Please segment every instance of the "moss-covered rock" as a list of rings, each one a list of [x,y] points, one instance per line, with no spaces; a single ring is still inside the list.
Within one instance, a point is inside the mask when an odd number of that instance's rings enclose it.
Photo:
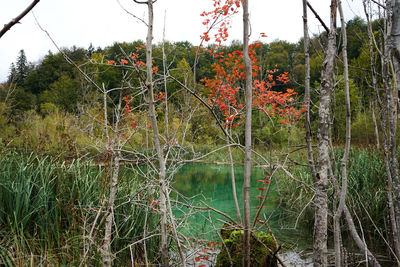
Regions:
[[[221,235],[223,239],[223,244],[220,252],[217,257],[216,267],[224,267],[232,265],[228,255],[229,253],[234,267],[242,266],[243,254],[242,250],[243,230],[237,229],[226,224],[221,228]],[[277,261],[273,254],[277,249],[277,245],[271,235],[263,232],[256,232],[251,235],[250,244],[250,258],[252,267],[277,267]]]

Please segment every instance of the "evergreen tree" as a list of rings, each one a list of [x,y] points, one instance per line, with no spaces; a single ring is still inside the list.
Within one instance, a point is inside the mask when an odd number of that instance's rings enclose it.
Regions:
[[[17,59],[16,66],[16,73],[15,82],[18,84],[16,85],[21,85],[25,82],[24,81],[28,74],[29,68],[26,56],[24,50],[20,50],[19,55]]]
[[[87,50],[87,54],[89,58],[90,58],[95,51],[95,49],[92,44],[91,42]]]
[[[10,72],[8,78],[7,83],[10,84],[16,81],[17,75],[17,71],[14,63],[11,63],[10,68]]]

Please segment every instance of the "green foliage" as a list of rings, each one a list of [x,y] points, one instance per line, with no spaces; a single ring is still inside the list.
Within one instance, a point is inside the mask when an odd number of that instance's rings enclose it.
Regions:
[[[20,113],[35,108],[36,98],[33,94],[27,91],[26,91],[21,87],[17,87],[15,90],[13,95],[15,108],[13,111],[14,115],[16,113]]]
[[[206,145],[204,146],[215,144],[216,138],[220,132],[219,128],[216,124],[214,119],[211,116],[209,112],[203,105],[199,106],[197,112],[193,116],[190,122],[191,124],[190,130],[192,138],[193,143],[201,145]]]
[[[351,61],[351,59],[359,57],[366,39],[367,39],[367,26],[364,20],[357,16],[347,22],[346,25],[348,44],[347,51],[348,49],[348,57]],[[338,29],[339,35],[342,32]]]
[[[71,79],[78,79],[78,71],[70,64],[65,60],[64,56],[60,53],[52,54],[54,53],[49,52],[40,64],[36,66],[33,70],[29,72],[24,83],[25,90],[35,95],[40,95],[44,91],[50,89],[50,85],[57,81],[62,75],[67,76]],[[78,64],[86,59],[86,50],[79,48],[73,47],[69,49],[65,49],[62,51],[70,57]]]
[[[353,144],[365,145],[366,146],[377,143],[376,142],[376,137],[374,127],[375,127],[374,123],[372,119],[372,112],[368,110],[369,111],[363,112],[359,111],[352,119],[351,132],[351,139]],[[376,122],[379,123],[379,121]]]
[[[77,114],[77,102],[92,105],[101,101],[93,85],[82,79],[75,68],[65,60],[62,54],[49,52],[36,66],[29,66],[25,55],[20,53],[16,63],[12,65],[9,80],[15,80],[20,69],[24,71],[24,81],[18,84],[18,89],[15,95],[16,110],[23,111],[34,109],[40,109],[41,104],[50,103],[55,104],[59,111],[66,111]],[[138,76],[127,67],[117,67],[107,64],[108,60],[114,60],[117,64],[122,59],[130,59],[132,53],[137,53],[140,60],[145,61],[144,41],[115,43],[107,47],[94,49],[92,45],[87,49],[74,47],[62,50],[66,54],[84,69],[97,84],[104,84],[106,88],[113,88],[121,86],[122,75],[128,75],[130,85],[134,87],[139,85]],[[153,45],[154,65],[158,67],[160,75],[163,71],[163,59],[165,55],[170,74],[191,88],[196,88],[198,94],[207,99],[208,94],[199,84],[194,84],[194,69],[196,73],[197,83],[203,78],[211,78],[214,74],[212,65],[215,61],[214,56],[204,53],[202,48],[194,46],[188,42],[164,43]],[[255,49],[261,68],[259,76],[265,78],[266,70],[277,68],[279,73],[288,71],[292,81],[287,85],[299,93],[299,99],[302,99],[304,75],[303,39],[296,43],[276,40],[268,44],[262,43]],[[348,38],[348,52],[351,64],[359,68],[350,68],[350,75],[360,102],[356,102],[355,105],[361,104],[365,106],[370,102],[371,95],[369,89],[370,81],[366,81],[365,69],[369,69],[369,54],[367,44],[362,38],[366,38],[366,23],[361,19],[357,17],[347,22]],[[323,46],[326,39],[326,33],[311,37],[310,63],[311,67],[311,84],[315,85],[312,91],[312,102],[317,103],[316,95],[319,85],[321,67],[323,59]],[[166,83],[168,91],[169,103],[173,105],[176,111],[184,114],[198,102],[174,81],[167,79]],[[209,46],[208,48],[228,53],[241,48],[241,42],[235,41],[230,44],[222,47]],[[210,143],[214,141],[210,136],[215,136],[214,128],[209,136],[205,131],[200,130],[199,135],[192,137],[200,142]],[[335,126],[335,137],[338,141],[342,136],[341,130],[344,118],[339,112],[335,118],[338,122]],[[160,81],[160,86],[155,86],[156,93],[165,90]],[[261,124],[261,131],[277,132],[271,128],[263,129],[266,125]],[[142,99],[137,97],[133,104],[138,107]],[[340,92],[337,97],[339,105],[337,109],[341,111]],[[196,130],[203,128],[195,123],[191,128]],[[374,22],[374,31],[378,32],[379,24]],[[196,68],[194,66],[197,50],[199,54]],[[115,99],[119,93],[112,93],[110,98]],[[208,114],[206,121],[214,120]],[[338,69],[343,68],[338,61]],[[339,92],[343,91],[339,83]],[[380,60],[376,58],[378,65]],[[110,118],[114,115],[110,113]]]
[[[266,66],[264,68],[272,70],[277,67],[280,71],[285,72],[285,71],[289,72],[292,68],[294,63],[294,55],[299,51],[297,45],[290,43],[286,41],[274,41],[269,44],[268,49],[268,54],[265,55]]]
[[[386,232],[385,225],[386,204],[385,185],[385,169],[382,154],[375,150],[359,149],[352,149],[350,156],[349,168],[348,175],[349,179],[348,200],[349,205],[356,214],[364,214],[369,213],[374,223],[380,227],[382,232]],[[366,231],[371,233],[367,240],[372,243],[376,243],[376,240],[380,238],[371,220],[364,215],[361,219],[361,223]]]
[[[380,244],[380,237],[370,219],[366,214],[368,213],[373,221],[379,228],[380,231],[386,232],[385,223],[386,206],[385,187],[385,171],[382,156],[378,151],[367,149],[351,149],[348,165],[348,192],[346,201],[349,208],[352,209],[353,214],[357,214],[364,231],[369,233],[366,239],[369,244]],[[312,206],[309,204],[314,192],[283,174],[278,181],[281,195],[284,195],[281,216],[281,221],[290,227],[297,222],[311,229],[314,221]],[[311,185],[312,181],[308,167],[298,166],[292,170],[293,176],[305,183]],[[340,175],[340,160],[343,155],[343,149],[335,149],[338,172]],[[328,193],[331,205],[333,201],[333,193],[331,189]],[[307,157],[304,152],[296,156],[300,158]]]
[[[58,111],[58,110],[55,104],[51,103],[44,103],[40,105],[40,113],[43,115],[48,115],[53,113],[57,113]]]
[[[24,50],[20,50],[19,55],[17,59],[15,68],[11,67],[11,73],[12,79],[8,79],[20,86],[23,85],[24,82],[28,74],[28,72],[29,68],[28,63]]]
[[[9,143],[10,146],[27,153],[34,151],[39,154],[56,156],[61,158],[68,159],[76,158],[80,153],[85,154],[85,147],[89,144],[88,139],[81,131],[70,126],[78,124],[75,117],[58,111],[54,104],[49,103],[41,104],[42,112],[41,116],[33,110],[27,111],[21,114],[21,118],[16,125],[9,123],[5,123],[3,129],[0,133],[0,138],[2,138],[4,143]],[[8,120],[4,114],[0,114],[1,120]]]
[[[287,146],[289,142],[289,144],[297,144],[302,141],[304,134],[304,130],[300,128],[302,122],[296,122],[288,124],[281,124],[279,121],[282,119],[272,118],[270,119],[267,117],[262,125],[253,127],[256,129],[253,137],[257,140],[257,146],[273,148]]]
[[[84,262],[90,266],[96,266],[100,264],[100,254],[95,248],[102,245],[102,235],[101,231],[87,239],[98,214],[100,208],[104,209],[102,201],[107,191],[107,168],[94,166],[91,161],[84,163],[79,160],[75,160],[68,164],[56,161],[48,157],[41,158],[33,154],[25,155],[0,147],[0,217],[0,259],[5,257],[16,266],[38,265],[45,261],[48,265],[57,266],[78,266],[83,259],[84,250],[89,243],[91,247]],[[149,232],[157,228],[158,215],[148,212],[145,207],[145,203],[149,199],[157,198],[151,192],[144,188],[133,169],[126,168],[121,173],[121,185],[118,190],[117,195],[115,214],[115,226],[118,233],[114,241],[114,247],[116,251],[121,250],[116,261],[117,265],[121,266],[130,260],[131,254],[128,245],[141,238],[143,234],[145,213],[148,213],[147,227]],[[154,261],[158,258],[158,238],[154,238],[147,241],[147,248],[149,260]],[[137,245],[132,247],[133,256],[137,259],[143,259],[143,245]],[[98,231],[99,223],[104,216],[100,216],[94,229]],[[143,200],[137,198],[140,191]],[[140,206],[135,201],[144,201]]]
[[[333,94],[332,107],[332,111],[334,119],[333,126],[334,124],[333,131],[333,138],[336,142],[336,140],[345,140],[346,126],[346,111],[345,96],[343,75],[338,77],[339,82]],[[351,117],[355,117],[356,113],[360,111],[360,104],[361,100],[360,97],[359,90],[352,79],[349,79],[350,106]]]
[[[65,111],[72,112],[76,110],[77,104],[80,100],[80,94],[78,89],[80,85],[78,82],[63,74],[59,79],[50,85],[48,90],[46,90],[41,94],[40,101],[42,103],[51,103],[60,109]]]
[[[289,227],[291,227],[297,220],[307,228],[312,230],[314,216],[312,208],[309,204],[310,199],[313,197],[313,192],[308,187],[302,186],[296,181],[292,180],[280,171],[278,174],[277,185],[283,198],[282,208],[280,214],[280,218],[281,222]],[[310,173],[309,166],[298,166],[291,170],[292,175],[297,179],[311,186],[313,182]],[[300,159],[304,159],[307,155],[303,152],[295,157]]]

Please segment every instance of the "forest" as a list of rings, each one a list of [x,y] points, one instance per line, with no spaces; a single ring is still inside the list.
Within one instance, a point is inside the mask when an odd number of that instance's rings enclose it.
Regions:
[[[364,13],[345,21],[341,0],[330,0],[330,21],[323,21],[308,1],[302,0],[303,10],[298,11],[304,22],[304,36],[295,43],[279,40],[267,42],[264,32],[257,41],[250,43],[249,0],[212,0],[201,15],[204,29],[198,44],[182,41],[153,43],[154,0],[134,0],[131,5],[143,5],[147,7],[146,20],[141,21],[148,34],[130,42],[116,42],[105,47],[59,47],[45,28],[40,28],[57,47],[57,52],[49,52],[38,62],[32,63],[22,48],[9,68],[8,79],[0,84],[0,266],[317,266],[400,266],[400,187],[397,145],[400,135],[397,128],[400,81],[400,1],[363,0]],[[243,39],[227,42],[232,16],[243,16]],[[309,37],[307,20],[316,16],[325,30]],[[0,39],[17,21],[13,20],[0,31]],[[36,0],[17,19],[24,17],[40,1]]]

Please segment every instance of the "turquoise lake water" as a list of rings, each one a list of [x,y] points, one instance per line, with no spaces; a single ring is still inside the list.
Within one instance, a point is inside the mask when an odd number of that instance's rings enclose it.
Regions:
[[[173,187],[181,194],[189,198],[188,202],[195,206],[205,206],[200,203],[200,199],[210,206],[227,214],[236,220],[236,214],[232,192],[230,165],[225,165],[194,163],[190,164],[186,164],[175,174],[173,182]],[[273,180],[272,181],[272,186],[265,205],[262,210],[260,219],[269,218],[269,224],[279,242],[291,247],[297,246],[301,249],[309,249],[306,244],[310,244],[311,238],[309,229],[290,229],[290,222],[280,220],[281,209],[279,205],[280,198]],[[187,215],[188,209],[182,206],[183,211],[175,210],[175,215],[179,217],[184,215],[187,223],[183,226],[185,234],[197,238],[212,240],[218,240],[217,234],[215,229],[219,229],[223,223],[219,220],[227,220],[226,218],[212,211],[200,212],[196,210],[196,214],[191,214]],[[256,207],[260,206],[261,201],[253,196],[262,194],[264,192],[257,189],[263,186],[258,180],[263,179],[264,171],[262,168],[253,168],[251,178],[251,213],[253,218],[257,211]],[[235,166],[236,188],[240,208],[242,212],[242,206],[243,166]]]

